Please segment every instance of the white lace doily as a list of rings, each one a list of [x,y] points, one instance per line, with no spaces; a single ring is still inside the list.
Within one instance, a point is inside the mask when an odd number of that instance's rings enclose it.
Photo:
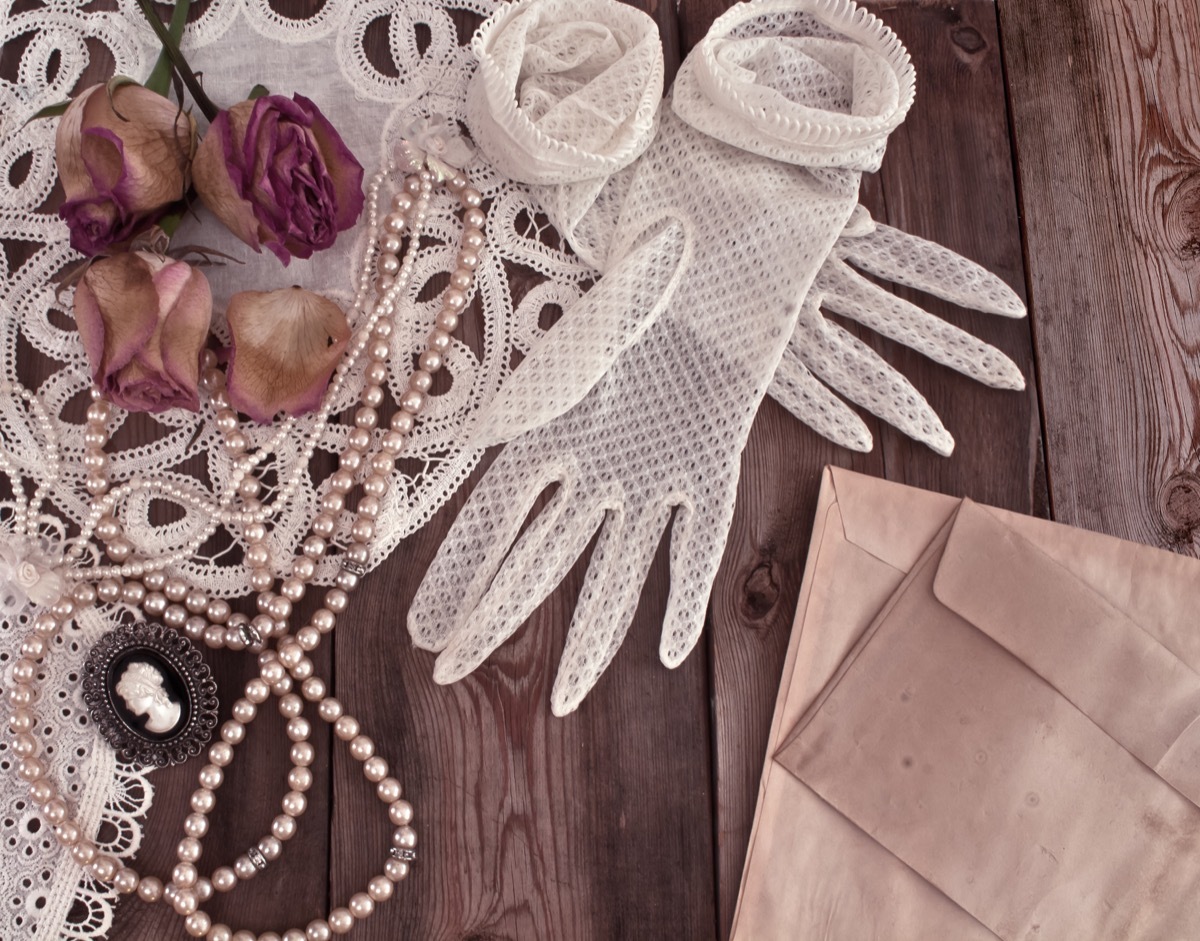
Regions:
[[[133,0],[120,0],[119,12],[90,12],[88,0],[49,0],[37,10],[0,17],[0,41],[21,51],[17,82],[0,80],[0,238],[32,252],[18,267],[7,247],[0,265],[0,380],[27,383],[33,372],[46,377],[30,390],[50,418],[48,441],[27,402],[0,394],[0,450],[11,466],[15,486],[28,495],[40,486],[68,538],[89,511],[82,462],[82,414],[90,383],[83,348],[74,329],[69,294],[57,301],[50,281],[79,258],[68,246],[66,225],[42,208],[55,183],[54,120],[23,124],[36,110],[67,97],[98,48],[111,54],[117,73],[145,78],[158,49]],[[332,120],[369,175],[387,162],[403,130],[417,117],[440,113],[461,121],[473,58],[448,9],[486,17],[491,0],[432,3],[401,0],[329,0],[307,21],[282,17],[264,0],[214,0],[186,33],[182,46],[215,102],[230,106],[261,81],[277,94],[304,93]],[[478,161],[468,169],[488,203],[488,246],[476,281],[485,316],[479,350],[457,341],[447,356],[448,390],[433,396],[397,470],[380,518],[371,564],[377,564],[436,511],[472,470],[480,454],[459,444],[459,431],[508,375],[512,363],[540,337],[542,312],[574,301],[594,273],[571,256],[548,245],[528,195]],[[141,770],[117,766],[111,751],[90,731],[78,694],[78,670],[92,640],[111,625],[94,613],[74,624],[47,662],[38,709],[56,777],[80,803],[80,821],[98,834],[117,856],[133,853],[141,840],[138,819],[150,805],[151,790]],[[5,858],[20,864],[0,866],[0,939],[38,937],[100,938],[111,923],[111,896],[90,881],[79,883],[80,871],[39,825],[9,765],[8,745],[0,743],[0,811]],[[185,491],[211,508],[230,490],[229,469],[208,404],[198,414],[171,412],[149,419],[154,439],[114,430],[110,469],[114,485],[140,478]],[[217,335],[226,299],[236,290],[267,290],[294,284],[325,293],[351,312],[366,240],[362,225],[343,234],[334,248],[284,269],[270,253],[255,255],[201,211],[199,221],[184,221],[175,243],[201,243],[244,260],[245,264],[205,269],[213,288]],[[242,427],[262,456],[263,502],[274,507],[272,557],[290,559],[314,514],[321,482],[299,463],[312,422],[302,419],[287,426]],[[435,203],[409,299],[413,308],[393,333],[393,396],[399,398],[417,350],[434,323],[437,301],[416,301],[422,287],[451,266],[460,225],[447,198]],[[147,555],[179,551],[206,529],[210,513],[174,500],[169,523],[155,526],[164,496],[141,491],[123,502],[119,512],[127,535]],[[250,592],[238,542],[219,534],[174,570],[213,596],[231,598]],[[393,68],[377,69],[364,51],[367,34],[387,36]],[[0,627],[0,667],[7,666],[24,632],[20,623]],[[345,446],[346,425],[334,425],[316,443],[327,459]],[[61,451],[61,479],[49,479],[45,456],[53,443]],[[296,471],[296,494],[282,506],[274,497]],[[351,381],[336,408],[354,406],[361,385]],[[315,580],[328,585],[335,571],[330,561]],[[513,297],[513,282],[529,289]]]

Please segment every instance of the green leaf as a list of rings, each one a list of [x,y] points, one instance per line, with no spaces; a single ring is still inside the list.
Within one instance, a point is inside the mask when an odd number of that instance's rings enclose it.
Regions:
[[[248,100],[255,100],[270,94],[269,88],[261,84],[255,84],[248,94]]]
[[[165,97],[168,93],[171,81],[172,66],[170,57],[165,49],[160,53],[153,70],[145,83],[145,87]],[[187,19],[190,6],[190,0],[177,0],[174,6],[167,32],[177,44],[181,40]]]
[[[184,210],[179,210],[171,213],[164,216],[158,221],[157,225],[169,238],[172,237],[180,224],[184,214]]]
[[[23,123],[22,128],[33,121],[47,118],[60,116],[65,112],[72,102],[68,99],[43,107],[31,116]]]

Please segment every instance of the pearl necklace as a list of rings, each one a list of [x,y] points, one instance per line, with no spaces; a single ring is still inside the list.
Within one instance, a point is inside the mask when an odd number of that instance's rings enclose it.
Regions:
[[[134,482],[109,490],[106,452],[111,406],[93,389],[85,431],[86,486],[94,501],[87,523],[68,555],[78,559],[93,532],[114,564],[65,572],[75,585],[33,619],[6,693],[18,775],[28,783],[31,800],[75,861],[98,880],[150,903],[165,900],[182,916],[189,935],[215,941],[323,941],[345,933],[393,894],[395,883],[405,879],[416,854],[413,809],[374,744],[315,674],[310,654],[334,627],[366,569],[375,526],[397,457],[411,433],[467,302],[484,242],[482,196],[460,172],[444,180],[464,208],[461,247],[434,326],[386,431],[378,428],[397,302],[414,273],[416,252],[437,173],[422,169],[405,179],[380,227],[378,204],[384,174],[378,174],[369,185],[368,226],[377,276],[365,265],[355,307],[362,310],[373,286],[378,297],[332,378],[296,475],[305,469],[352,367],[366,354],[365,383],[347,444],[321,498],[320,510],[277,592],[266,540],[270,510],[261,506],[254,469],[262,458],[246,454],[249,444],[231,407],[214,354],[205,353],[200,383],[209,395],[234,468],[231,487],[221,498],[209,526],[182,554],[139,560],[113,513],[120,500],[137,489],[156,489]],[[35,713],[37,664],[49,654],[49,643],[76,612],[97,602],[130,604],[212,648],[249,649],[258,655],[259,676],[248,681],[201,768],[169,882],[139,873],[100,851],[83,833],[39,756]],[[311,724],[303,715],[307,701],[363,766],[394,827],[391,853],[381,874],[329,915],[282,934],[232,930],[199,909],[216,892],[227,892],[278,859],[308,806],[305,794],[313,782]],[[273,693],[287,722],[291,764],[280,812],[266,835],[231,863],[202,876],[196,866],[225,771],[260,707]],[[232,611],[229,604],[164,573],[167,567],[195,550],[222,525],[241,525],[258,613],[253,619]],[[363,480],[339,574],[308,624],[291,634],[288,621],[337,529],[337,518],[360,475]],[[282,485],[277,506],[294,492],[296,478]],[[177,488],[170,495],[188,501],[188,496]],[[279,434],[292,428],[288,418]]]

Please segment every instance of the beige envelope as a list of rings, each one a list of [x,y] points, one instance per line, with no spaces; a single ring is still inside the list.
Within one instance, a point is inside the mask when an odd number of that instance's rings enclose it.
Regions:
[[[785,938],[805,941],[1200,940],[1200,561],[833,468],[826,469],[795,626],[783,672],[732,936],[733,941]]]

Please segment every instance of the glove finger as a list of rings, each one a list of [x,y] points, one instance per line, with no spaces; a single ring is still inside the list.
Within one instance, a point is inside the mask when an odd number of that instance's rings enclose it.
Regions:
[[[1002,316],[1017,318],[1025,316],[1025,304],[1004,281],[986,269],[937,243],[904,232],[886,225],[878,224],[873,232],[862,236],[840,239],[836,251],[839,256],[852,262],[861,269],[891,282],[917,289],[965,307]]]
[[[823,308],[854,320],[942,364],[993,387],[1008,389],[1024,389],[1024,378],[1016,364],[999,350],[974,336],[867,280],[839,261],[826,262],[816,284],[823,295]]]
[[[860,417],[813,376],[800,360],[790,345],[781,359],[767,393],[800,421],[833,442],[854,451],[869,452],[873,445],[872,435]]]
[[[476,486],[455,520],[418,588],[407,617],[408,629],[415,646],[432,651],[440,651],[483,596],[517,536],[521,526],[538,496],[561,476],[561,469],[546,466],[540,473],[530,474],[521,460],[521,446],[516,443],[503,451]]]
[[[806,304],[807,312],[798,323],[792,341],[801,359],[812,372],[835,390],[911,437],[924,443],[944,457],[953,451],[953,439],[929,404],[907,379],[862,342],[837,325],[826,321]]]
[[[550,332],[519,365],[488,406],[479,412],[466,436],[478,447],[510,441],[524,431],[544,424],[576,405],[605,373],[620,353],[642,336],[655,321],[673,295],[686,267],[687,243],[681,223],[663,218],[640,245],[602,276],[594,287],[571,305]]]
[[[644,583],[670,513],[665,504],[631,522],[624,513],[610,512],[605,520],[590,562],[570,626],[551,696],[552,712],[557,716],[564,716],[575,710],[613,659],[627,633],[636,612]]]
[[[678,666],[692,649],[703,629],[709,596],[721,561],[728,532],[733,517],[737,477],[735,473],[730,486],[696,505],[689,501],[680,505],[672,526],[670,548],[670,591],[660,644],[660,660],[671,669]]]
[[[521,626],[567,574],[600,525],[604,512],[601,506],[585,506],[565,485],[530,525],[514,546],[476,607],[461,622],[435,663],[434,680],[441,684],[451,683],[470,673]]]

